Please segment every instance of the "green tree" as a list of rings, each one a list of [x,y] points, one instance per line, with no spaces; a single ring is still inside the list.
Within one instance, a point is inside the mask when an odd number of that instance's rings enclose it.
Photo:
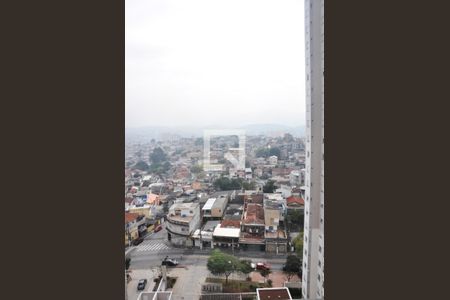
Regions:
[[[215,188],[218,188],[223,191],[228,190],[234,190],[241,189],[243,180],[239,178],[240,179],[234,179],[234,178],[230,180],[228,177],[221,177],[217,179],[216,179],[213,184]]]
[[[296,252],[298,256],[302,257],[303,255],[303,230],[293,241],[293,242],[295,249]]]
[[[235,257],[231,255],[224,253],[217,249],[212,251],[212,252],[209,258],[208,257],[207,267],[210,272],[215,275],[220,275],[218,276],[224,275],[226,279],[226,284],[228,284],[228,277],[233,273],[239,270],[240,264],[239,260]]]
[[[166,154],[161,147],[158,147],[154,149],[150,155],[150,160],[152,163],[153,164],[159,164],[164,162],[167,160],[167,156]]]
[[[254,190],[256,187],[256,185],[254,181],[250,182],[243,181],[242,184],[242,188],[245,190]]]
[[[262,157],[266,158],[274,155],[280,158],[281,152],[281,150],[277,147],[273,147],[269,148],[258,148],[255,152],[255,156],[258,157]]]
[[[248,279],[248,275],[254,270],[252,266],[250,265],[252,264],[250,260],[241,260],[239,265],[239,269],[238,269],[241,273],[245,274]]]
[[[283,271],[286,275],[288,281],[299,272],[302,265],[302,261],[301,260],[298,256],[294,255],[290,255],[286,257],[286,262],[283,268]]]
[[[269,149],[269,155],[267,156],[277,156],[279,159],[281,155],[281,150],[277,147],[273,147]]]
[[[273,193],[274,191],[277,187],[276,185],[275,187],[275,182],[272,180],[268,180],[264,186],[263,187],[263,192],[266,193]]]
[[[264,269],[260,269],[259,272],[264,279],[264,283],[266,283],[266,278],[273,272],[269,269],[263,268]]]
[[[138,169],[142,171],[147,171],[149,168],[149,166],[146,162],[142,161],[138,161],[134,166],[134,168]]]
[[[195,174],[201,173],[203,171],[203,167],[200,165],[195,165],[191,167],[190,171]]]
[[[295,228],[303,228],[304,224],[304,214],[303,210],[288,210],[287,216],[286,217],[289,228],[291,230],[292,226],[293,224]]]

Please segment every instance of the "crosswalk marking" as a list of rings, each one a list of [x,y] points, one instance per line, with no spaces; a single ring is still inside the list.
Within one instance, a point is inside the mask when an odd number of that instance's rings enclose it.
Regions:
[[[140,252],[145,251],[158,251],[170,249],[171,248],[164,243],[165,242],[159,241],[145,241],[137,247],[136,251]]]

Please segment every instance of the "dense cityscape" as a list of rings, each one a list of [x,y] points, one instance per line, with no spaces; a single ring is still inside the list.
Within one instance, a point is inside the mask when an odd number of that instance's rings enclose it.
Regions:
[[[172,265],[167,264],[168,275],[178,277],[172,291],[176,295],[179,281],[188,280],[190,287],[197,286],[199,290],[191,289],[192,293],[201,295],[201,290],[211,278],[206,265],[207,260],[213,253],[213,249],[218,249],[224,254],[243,258],[255,266],[247,275],[255,280],[254,287],[243,287],[239,290],[229,287],[229,292],[254,292],[257,286],[284,286],[287,273],[292,286],[300,282],[301,272],[300,259],[293,259],[302,255],[305,169],[305,140],[286,133],[275,138],[263,135],[247,136],[245,148],[245,168],[238,169],[224,157],[237,148],[239,143],[236,135],[211,138],[210,161],[222,166],[211,171],[205,171],[203,165],[204,138],[171,138],[160,141],[153,139],[147,143],[126,145],[125,193],[125,246],[131,254],[129,278],[133,280],[138,271],[152,270],[152,277],[167,256]],[[191,256],[204,258],[204,277],[199,276],[199,260],[193,260],[197,276],[187,275],[193,266],[189,263]],[[283,268],[289,255],[293,261],[290,272],[286,273]],[[266,280],[260,273],[259,264],[263,264],[270,273]],[[247,283],[245,273],[237,271],[230,274],[237,280],[241,277]],[[180,293],[187,292],[181,288]]]
[[[324,233],[324,1],[304,0],[305,46],[305,134],[294,134],[288,131],[258,133],[242,130],[233,130],[234,126],[221,126],[230,130],[204,130],[203,135],[167,133],[158,137],[148,134],[126,138],[125,161],[125,298],[130,300],[181,299],[219,300],[238,299],[266,300],[323,299],[325,286]]]

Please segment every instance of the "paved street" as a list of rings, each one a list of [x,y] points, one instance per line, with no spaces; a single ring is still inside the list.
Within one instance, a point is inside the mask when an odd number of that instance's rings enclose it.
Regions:
[[[132,279],[127,285],[128,297],[129,300],[136,300],[142,291],[138,291],[137,288],[138,281],[141,279],[147,279],[148,282],[144,291],[150,291],[153,289],[154,283],[153,284],[154,273],[149,269],[137,269],[131,271],[130,275]]]
[[[179,261],[179,266],[175,268],[168,268],[168,276],[177,277],[177,281],[172,291],[173,292],[172,299],[177,300],[185,300],[198,299],[198,295],[201,294],[201,286],[204,282],[206,277],[211,275],[207,269],[206,265],[211,249],[201,250],[197,249],[173,248],[167,240],[167,233],[163,225],[164,229],[157,233],[152,233],[146,236],[144,241],[128,254],[131,259],[130,268],[134,274],[132,282],[128,285],[129,295],[129,300],[136,300],[139,294],[136,290],[137,281],[140,277],[148,279],[149,283],[146,290],[150,290],[153,286],[152,278],[154,277],[152,270],[160,266],[163,259],[168,256]],[[286,255],[269,255],[264,252],[244,251],[236,251],[236,256],[242,259],[248,259],[255,263],[260,262],[265,262],[270,263],[273,271],[281,270],[286,259]],[[244,279],[238,274],[234,274],[229,278]]]
[[[138,252],[146,251],[148,252],[163,251],[171,248],[171,247],[167,245],[164,241],[160,240],[146,240],[139,245],[138,245],[135,251]]]

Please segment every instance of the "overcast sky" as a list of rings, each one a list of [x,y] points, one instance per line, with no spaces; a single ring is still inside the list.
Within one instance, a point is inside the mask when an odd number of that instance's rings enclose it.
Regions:
[[[198,126],[219,125],[232,127],[258,123],[267,124],[273,123],[300,127],[305,124],[304,67],[304,9],[303,0],[126,0],[126,127],[161,126]]]

